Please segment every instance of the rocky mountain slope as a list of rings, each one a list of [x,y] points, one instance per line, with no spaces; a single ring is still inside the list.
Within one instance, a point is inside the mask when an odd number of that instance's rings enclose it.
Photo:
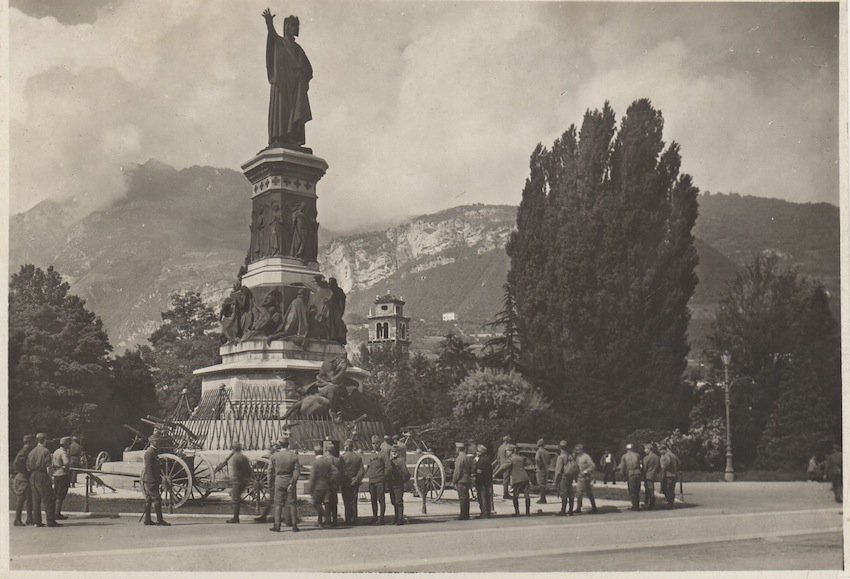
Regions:
[[[159,313],[168,307],[170,292],[188,289],[200,291],[216,305],[228,290],[245,255],[249,238],[250,192],[247,181],[236,171],[197,166],[179,171],[153,160],[128,172],[127,197],[81,219],[75,217],[74,207],[46,201],[25,213],[11,217],[10,272],[15,272],[21,264],[54,265],[72,284],[72,288],[103,319],[116,350],[143,342],[160,321]],[[515,206],[476,205],[456,207],[376,231],[339,237],[320,229],[322,272],[335,277],[349,294],[347,317],[355,340],[366,335],[360,327],[376,295],[391,292],[405,298],[416,345],[422,345],[429,334],[438,335],[450,328],[473,334],[500,309],[502,289],[509,263],[503,247],[515,223]],[[700,283],[692,303],[694,314],[691,336],[698,343],[705,334],[708,318],[725,284],[753,253],[766,250],[778,252],[787,262],[820,279],[838,296],[838,208],[827,204],[802,205],[771,199],[715,194],[701,197],[700,217],[696,228]],[[440,321],[444,312],[455,312],[458,322],[447,325]]]

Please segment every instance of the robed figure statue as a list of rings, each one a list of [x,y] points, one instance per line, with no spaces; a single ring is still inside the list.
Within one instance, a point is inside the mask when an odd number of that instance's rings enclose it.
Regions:
[[[271,86],[268,122],[270,147],[298,147],[305,144],[304,124],[312,119],[308,95],[309,82],[312,77],[312,68],[304,50],[294,41],[299,33],[299,19],[294,16],[287,16],[284,21],[284,37],[277,34],[273,22],[273,16],[268,8],[263,13],[268,30],[266,56],[267,75]]]

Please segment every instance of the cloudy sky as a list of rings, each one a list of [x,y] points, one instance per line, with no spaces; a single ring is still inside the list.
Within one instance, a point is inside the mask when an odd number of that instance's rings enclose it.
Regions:
[[[331,166],[319,189],[321,222],[330,229],[345,230],[473,202],[518,204],[531,150],[539,142],[549,144],[588,109],[610,100],[619,116],[637,98],[648,97],[665,116],[665,138],[681,143],[683,166],[701,189],[838,204],[838,4],[657,4],[498,2],[385,2],[310,0],[271,4],[279,30],[290,12],[301,17],[301,43],[315,70],[310,92],[314,119],[307,127],[307,144]],[[208,165],[236,169],[265,145],[268,90],[265,68],[265,27],[260,13],[268,1],[226,0],[11,0],[11,212],[17,213],[48,197],[76,197],[96,208],[124,194],[122,167],[154,158],[177,167]]]

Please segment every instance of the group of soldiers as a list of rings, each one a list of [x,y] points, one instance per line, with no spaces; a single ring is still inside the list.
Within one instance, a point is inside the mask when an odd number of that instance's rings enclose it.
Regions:
[[[342,495],[345,525],[358,525],[357,494],[362,480],[368,476],[372,507],[371,524],[385,524],[386,493],[394,508],[393,524],[405,525],[403,496],[405,483],[411,478],[406,463],[406,448],[396,440],[394,445],[390,437],[372,436],[371,441],[374,452],[366,462],[361,454],[355,451],[353,440],[345,440],[342,454],[330,440],[314,447],[316,457],[312,464],[305,490],[310,495],[313,506],[318,514],[318,524],[324,528],[338,526],[338,495]],[[267,456],[269,464],[267,474],[272,502],[261,515],[253,520],[258,523],[266,523],[271,513],[273,523],[269,531],[280,532],[283,526],[290,526],[293,532],[299,531],[296,487],[302,471],[298,454],[289,448],[289,439],[284,437],[272,446]],[[231,496],[234,514],[226,523],[240,523],[241,496],[252,480],[252,471],[239,443],[234,443],[230,456],[218,468],[227,465],[231,478]]]
[[[523,496],[526,516],[531,514],[531,481],[527,460],[519,454],[509,435],[505,436],[492,463],[484,445],[458,445],[458,453],[454,466],[453,482],[458,494],[460,506],[459,520],[468,520],[470,515],[470,488],[474,484],[478,498],[481,518],[488,518],[493,513],[492,488],[494,476],[503,475],[503,499],[513,501],[514,516],[520,516],[519,498]],[[643,457],[636,453],[630,442],[620,460],[619,469],[623,478],[628,481],[628,487],[633,510],[640,510],[640,493],[642,484],[645,490],[644,508],[655,508],[655,482],[660,482],[661,490],[669,506],[674,505],[676,484],[680,468],[679,458],[665,445],[645,444]],[[559,453],[555,461],[553,482],[561,502],[559,516],[581,515],[583,499],[587,497],[591,506],[590,513],[598,513],[592,485],[596,464],[580,443],[571,448],[566,440],[559,442]],[[538,504],[548,503],[546,498],[549,467],[552,457],[544,446],[544,439],[539,439],[534,460],[534,472],[539,494]]]
[[[14,476],[12,485],[16,500],[14,526],[57,527],[62,526],[56,521],[68,519],[61,511],[70,486],[75,483],[75,474],[71,469],[82,467],[85,455],[78,436],[64,436],[59,441],[59,447],[52,451],[48,449],[48,437],[44,432],[35,435],[28,434],[23,437],[23,447],[16,453],[13,463]],[[46,526],[42,518],[42,508],[45,512]],[[27,520],[22,520],[24,510],[26,508]]]

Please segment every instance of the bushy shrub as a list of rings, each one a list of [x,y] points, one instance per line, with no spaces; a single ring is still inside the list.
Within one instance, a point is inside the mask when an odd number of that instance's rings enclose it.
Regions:
[[[474,420],[514,419],[534,412],[546,410],[550,405],[522,376],[514,372],[503,372],[489,369],[474,371],[458,384],[450,389],[449,394],[454,404],[453,413],[455,418]]]

